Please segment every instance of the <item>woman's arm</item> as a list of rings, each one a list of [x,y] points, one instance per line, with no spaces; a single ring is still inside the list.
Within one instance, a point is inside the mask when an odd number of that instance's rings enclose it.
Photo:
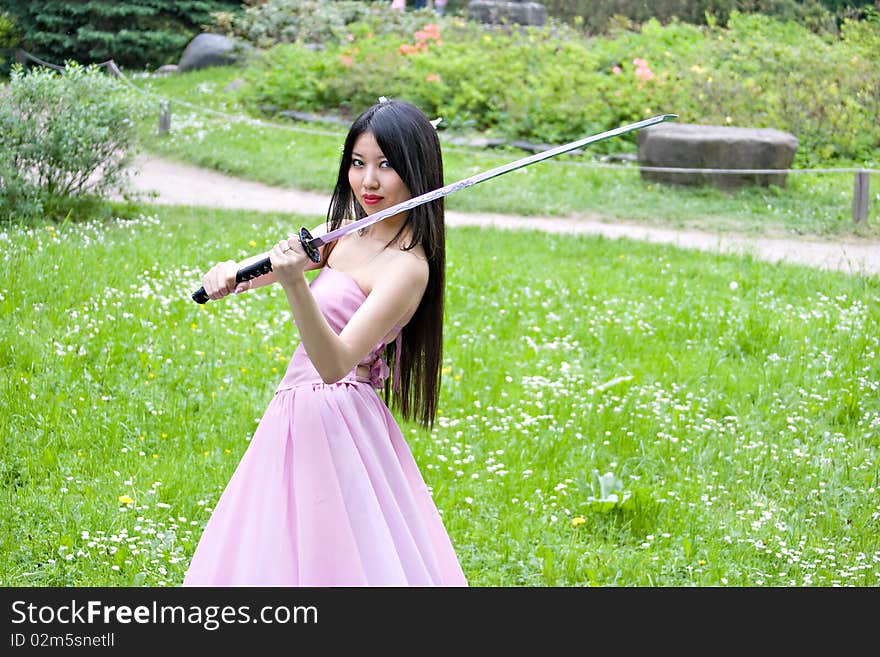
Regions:
[[[279,281],[283,286],[306,352],[324,382],[333,383],[344,377],[391,332],[394,327],[417,307],[427,285],[428,275],[427,263],[411,254],[403,253],[392,259],[364,302],[337,336],[321,312],[304,276],[302,259],[306,258],[299,244],[289,251],[283,252],[287,244],[282,243],[273,249],[270,256]]]

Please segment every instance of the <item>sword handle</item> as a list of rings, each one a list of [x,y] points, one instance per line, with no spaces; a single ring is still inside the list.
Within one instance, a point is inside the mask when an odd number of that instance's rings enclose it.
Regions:
[[[269,258],[265,258],[239,269],[236,275],[236,285],[242,282],[250,280],[266,274],[272,271],[272,266]],[[306,227],[302,227],[299,232],[299,237],[301,245],[309,258],[316,263],[320,263],[320,253],[318,249],[311,244],[312,236]],[[200,287],[197,291],[192,294],[192,298],[196,303],[205,304],[209,299],[204,287]]]

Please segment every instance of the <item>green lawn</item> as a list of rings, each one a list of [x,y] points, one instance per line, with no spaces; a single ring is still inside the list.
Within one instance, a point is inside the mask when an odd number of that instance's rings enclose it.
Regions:
[[[471,585],[770,586],[880,586],[880,409],[878,351],[880,332],[880,280],[621,240],[454,228],[449,233],[444,374],[438,423],[430,433],[405,423],[404,431],[434,496]],[[283,294],[276,286],[200,306],[189,299],[205,270],[217,260],[255,254],[309,220],[286,215],[145,207],[139,219],[5,229],[0,235],[0,408],[2,519],[0,530],[0,585],[177,586],[213,505],[232,473],[298,341]]]

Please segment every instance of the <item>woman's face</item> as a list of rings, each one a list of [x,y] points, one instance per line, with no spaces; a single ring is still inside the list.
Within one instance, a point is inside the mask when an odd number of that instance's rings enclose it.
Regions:
[[[368,216],[411,198],[411,194],[406,185],[384,156],[372,132],[365,132],[356,139],[352,151],[352,159],[348,174],[349,184],[357,200]]]

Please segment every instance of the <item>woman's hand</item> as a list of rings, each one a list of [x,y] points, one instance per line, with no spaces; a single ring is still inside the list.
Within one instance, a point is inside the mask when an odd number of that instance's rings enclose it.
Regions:
[[[233,292],[239,292],[248,289],[246,283],[242,283],[237,286],[235,282],[238,266],[236,262],[231,260],[215,264],[202,279],[202,285],[209,299],[216,300],[228,295]]]
[[[302,280],[306,266],[310,261],[303,249],[298,236],[294,233],[286,240],[280,242],[271,250],[269,255],[273,270],[279,283],[284,287]]]

